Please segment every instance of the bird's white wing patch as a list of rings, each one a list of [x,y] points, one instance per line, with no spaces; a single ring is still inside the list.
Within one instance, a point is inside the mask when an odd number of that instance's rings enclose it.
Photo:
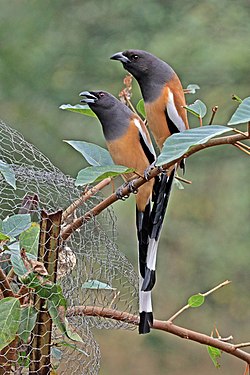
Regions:
[[[135,118],[134,119],[134,123],[135,125],[138,129],[142,137],[144,142],[148,148],[150,152],[155,158],[156,160],[156,156],[155,151],[151,142],[149,142],[149,141],[146,134],[141,125],[139,120]]]
[[[174,102],[174,97],[172,92],[169,88],[169,99],[167,105],[167,112],[169,117],[178,129],[181,132],[185,130],[186,130],[186,128],[185,124],[180,115],[179,115]]]

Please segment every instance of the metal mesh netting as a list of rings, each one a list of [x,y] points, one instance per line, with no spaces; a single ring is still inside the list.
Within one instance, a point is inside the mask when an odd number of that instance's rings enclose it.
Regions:
[[[66,242],[60,242],[57,270],[57,284],[61,285],[63,294],[66,298],[68,307],[88,305],[93,306],[107,307],[136,314],[138,296],[137,285],[138,277],[132,266],[124,255],[120,253],[115,243],[115,218],[112,209],[107,209],[97,217],[91,219],[72,234]],[[58,169],[37,149],[32,145],[25,141],[20,133],[0,122],[0,160],[10,166],[14,172],[16,180],[16,189],[9,185],[0,172],[0,219],[4,220],[8,217],[22,212],[23,202],[28,195],[37,197],[37,203],[32,210],[31,217],[33,226],[41,221],[41,213],[43,209],[49,213],[65,209],[78,199],[82,195],[82,191],[75,187],[73,179],[65,175]],[[127,329],[132,328],[129,324],[99,317],[69,316],[68,323],[71,331],[79,335],[83,342],[63,345],[61,340],[65,337],[55,324],[51,325],[52,343],[52,350],[50,354],[53,368],[58,368],[59,374],[97,374],[100,364],[100,355],[99,348],[92,335],[91,327],[104,328],[120,328]],[[37,333],[33,329],[33,334],[25,344],[18,338],[15,344],[16,355],[11,363],[17,374],[35,373],[30,370],[31,352],[34,348],[31,341]],[[74,217],[80,217],[103,199],[100,194],[94,196],[78,207],[74,213]],[[0,259],[3,271],[7,274],[11,265],[10,257],[4,250]],[[17,292],[20,283],[15,274],[11,279],[11,287]],[[35,298],[30,297],[21,303],[36,303]],[[3,363],[1,356],[9,359],[8,355],[0,352],[0,370]],[[34,260],[26,259],[34,267],[39,267]],[[30,360],[26,361],[20,361],[20,353]],[[46,308],[40,303],[41,310]],[[20,252],[20,248],[14,250]],[[4,295],[0,294],[1,300]]]

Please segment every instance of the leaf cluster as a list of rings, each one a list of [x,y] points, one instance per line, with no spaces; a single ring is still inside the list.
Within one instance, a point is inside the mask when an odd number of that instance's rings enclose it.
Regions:
[[[17,214],[8,217],[0,221],[0,232],[1,280],[5,282],[6,290],[1,287],[4,298],[0,299],[0,350],[11,344],[13,340],[18,339],[19,344],[24,346],[30,343],[32,332],[36,324],[39,311],[38,307],[37,300],[44,301],[43,303],[47,310],[53,322],[61,332],[65,338],[79,342],[83,342],[81,337],[71,328],[66,318],[66,314],[67,302],[63,294],[61,286],[57,283],[51,282],[47,271],[42,262],[37,261],[40,229],[39,224],[31,222],[31,218],[30,214]],[[30,360],[23,352],[18,352],[19,358],[19,364],[23,366],[29,366]],[[16,287],[12,289],[12,280],[20,288],[16,292]],[[61,344],[66,345],[72,345],[63,340]],[[7,292],[9,296],[5,296]]]

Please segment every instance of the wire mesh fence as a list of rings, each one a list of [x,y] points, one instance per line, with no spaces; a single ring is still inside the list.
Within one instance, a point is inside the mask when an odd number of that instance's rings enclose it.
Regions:
[[[137,284],[138,277],[128,259],[119,251],[115,242],[116,229],[114,212],[110,208],[98,216],[89,220],[78,229],[64,242],[61,237],[62,229],[76,218],[83,215],[102,200],[102,195],[96,194],[76,208],[72,214],[68,216],[61,222],[62,212],[83,195],[83,191],[75,187],[73,179],[65,175],[57,168],[35,147],[26,141],[19,133],[0,121],[0,189],[0,258],[0,314],[6,310],[3,324],[8,325],[12,319],[17,328],[7,346],[3,347],[0,334],[0,374],[47,374],[52,370],[59,374],[97,374],[100,366],[100,349],[91,332],[92,327],[110,329],[114,328],[133,329],[128,323],[97,317],[71,315],[63,320],[61,315],[67,316],[67,308],[86,306],[106,307],[136,314],[138,297]]]

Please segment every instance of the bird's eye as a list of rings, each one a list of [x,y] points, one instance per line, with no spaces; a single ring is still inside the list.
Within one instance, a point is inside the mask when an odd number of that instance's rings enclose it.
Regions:
[[[99,97],[104,97],[105,94],[102,92],[100,92],[99,95]]]
[[[131,58],[134,62],[135,61],[139,59],[139,56],[135,54],[131,56]]]

